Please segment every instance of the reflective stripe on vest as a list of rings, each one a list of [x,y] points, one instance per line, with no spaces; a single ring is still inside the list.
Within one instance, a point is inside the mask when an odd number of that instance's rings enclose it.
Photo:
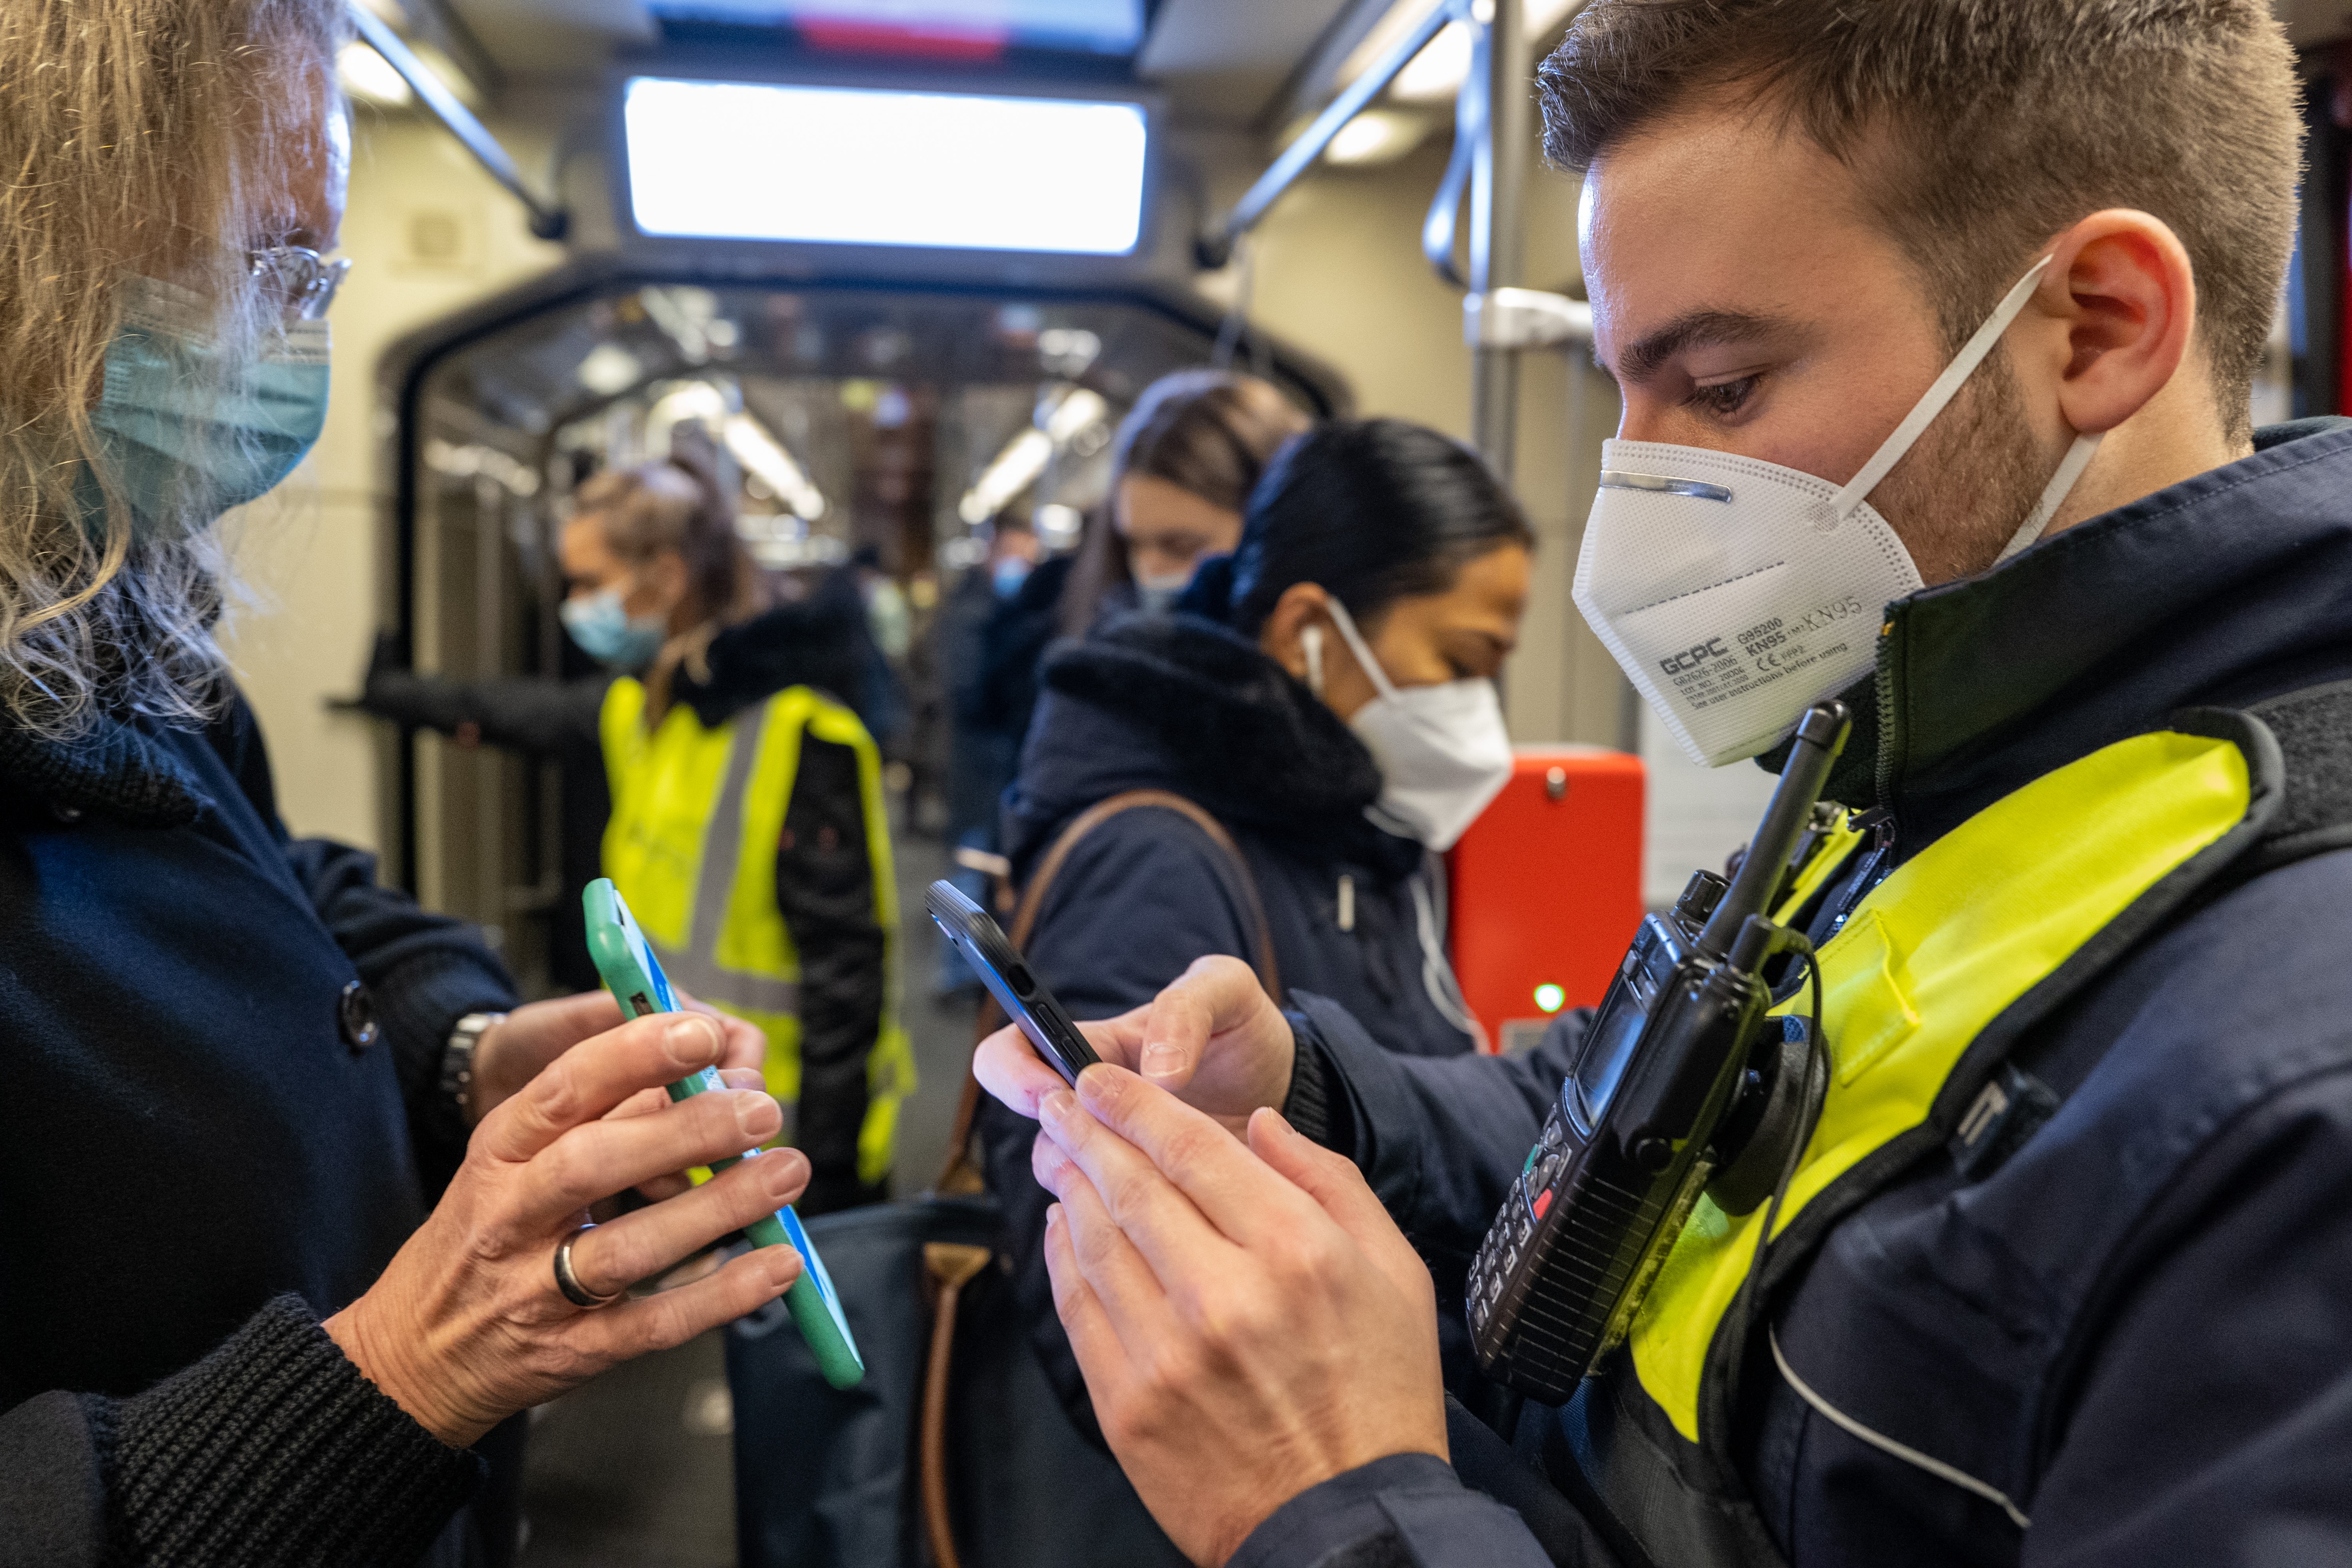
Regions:
[[[1775,1237],[1864,1158],[1926,1121],[1962,1055],[1990,1023],[2058,968],[2165,877],[2246,819],[2252,798],[2247,758],[2231,741],[2163,731],[2116,743],[2016,791],[1931,845],[1871,891],[1820,954],[1825,990],[1823,1028],[1834,1073],[1823,1110],[1780,1210]],[[1700,1440],[1701,1384],[1718,1329],[1748,1274],[1765,1210],[1735,1219],[1702,1197],[1634,1321],[1629,1349],[1640,1385],[1686,1440]],[[1782,1011],[1804,1006],[1802,991]]]
[[[714,729],[705,726],[688,705],[675,705],[650,733],[643,721],[646,696],[640,681],[623,678],[609,689],[599,721],[614,805],[604,844],[604,863],[673,980],[696,997],[759,1026],[768,1034],[767,1086],[781,1100],[799,1098],[800,963],[776,899],[777,859],[803,735],[850,747],[857,759],[861,804],[886,964],[881,1031],[867,1058],[868,1110],[858,1138],[860,1178],[878,1182],[891,1165],[898,1102],[915,1088],[911,1043],[898,1020],[898,909],[878,751],[854,712],[805,687],[791,687]]]

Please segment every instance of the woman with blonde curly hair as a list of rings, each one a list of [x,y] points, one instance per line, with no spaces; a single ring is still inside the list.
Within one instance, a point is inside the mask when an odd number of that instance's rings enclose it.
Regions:
[[[507,1547],[458,1517],[485,1466],[475,1447],[504,1421],[634,1353],[675,1343],[780,1295],[799,1271],[789,1247],[763,1250],[646,1300],[623,1292],[797,1194],[809,1167],[796,1152],[748,1162],[698,1188],[677,1173],[773,1137],[781,1113],[758,1086],[759,1031],[697,1015],[626,1026],[601,994],[518,1008],[498,962],[456,925],[374,884],[369,856],[289,835],[276,816],[266,753],[214,637],[226,595],[215,519],[280,481],[317,437],[325,416],[327,331],[349,142],[332,75],[341,0],[8,0],[0,8],[0,1555],[11,1562],[272,1565],[503,1560]],[[734,1068],[730,1090],[671,1106],[659,1086],[707,1063]],[[635,1186],[652,1202],[601,1227],[585,1225],[593,1205]]]

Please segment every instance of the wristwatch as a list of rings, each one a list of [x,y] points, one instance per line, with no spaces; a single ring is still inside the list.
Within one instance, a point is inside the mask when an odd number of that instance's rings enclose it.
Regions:
[[[476,1012],[463,1016],[453,1027],[444,1048],[438,1084],[442,1094],[456,1105],[462,1119],[469,1119],[469,1105],[475,1054],[482,1038],[509,1016],[503,1012]]]

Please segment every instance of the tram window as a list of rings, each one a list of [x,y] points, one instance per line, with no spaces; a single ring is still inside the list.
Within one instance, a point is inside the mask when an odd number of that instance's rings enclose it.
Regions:
[[[1140,237],[1148,132],[1146,111],[1136,103],[637,78],[628,82],[624,106],[632,213],[639,230],[657,236],[1105,255],[1130,254]]]

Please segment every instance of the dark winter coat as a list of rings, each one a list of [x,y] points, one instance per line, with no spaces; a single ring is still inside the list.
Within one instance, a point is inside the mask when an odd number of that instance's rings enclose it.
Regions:
[[[1458,1056],[1474,1043],[1439,1013],[1423,981],[1424,951],[1415,926],[1414,882],[1440,906],[1422,846],[1378,829],[1363,815],[1381,786],[1375,763],[1344,721],[1250,642],[1211,622],[1188,616],[1137,615],[1114,620],[1085,641],[1059,646],[1044,663],[1044,692],[1004,812],[1004,841],[1021,881],[1070,820],[1102,799],[1133,789],[1170,790],[1209,810],[1235,838],[1260,892],[1284,984],[1360,999],[1367,1026],[1385,1048],[1413,1056]],[[1111,818],[1081,840],[1051,885],[1025,952],[1031,967],[1076,1018],[1108,1017],[1144,1003],[1203,954],[1254,958],[1255,935],[1225,858],[1196,826],[1169,810],[1142,808]],[[1037,1124],[983,1099],[980,1127],[988,1176],[1008,1212],[1008,1249],[1046,1370],[1085,1424],[1092,1418],[1043,1267],[1043,1221],[1050,1198],[1031,1176],[1028,1154]],[[1341,926],[1341,878],[1352,879],[1352,929]]]
[[[201,734],[110,721],[68,745],[0,728],[0,1508],[7,1562],[236,1564],[412,1563],[475,1486],[478,1459],[443,1447],[364,1380],[316,1324],[365,1290],[415,1226],[462,1153],[465,1130],[437,1084],[442,1047],[460,1016],[513,1004],[504,971],[469,932],[374,882],[373,858],[338,844],[291,838],[278,818],[262,739],[242,700]]]
[[[2338,1561],[2352,1545],[2352,850],[2336,849],[2272,870],[2166,921],[2021,1038],[2012,1057],[2063,1098],[2058,1112],[2002,1163],[1967,1177],[1940,1149],[1920,1158],[1837,1223],[1759,1316],[1830,1405],[2002,1491],[2032,1522],[2023,1531],[1992,1502],[1869,1445],[1813,1411],[1751,1342],[1734,1428],[1735,1458],[1768,1531],[1793,1565],[2067,1563],[2090,1568]],[[2337,419],[2261,432],[2256,454],[2067,530],[1992,572],[1898,601],[1880,646],[1877,695],[1830,786],[1843,800],[1891,811],[1896,858],[1907,858],[2028,782],[2192,706],[2237,707],[2352,677],[2352,426]],[[1408,1232],[1434,1258],[1465,1259],[1486,1227],[1569,1065],[1571,1028],[1528,1059],[1424,1062],[1381,1051],[1335,1005],[1314,1002],[1299,1018],[1300,1066],[1334,1109],[1327,1138],[1351,1153]],[[1237,1568],[1329,1562],[1534,1568],[1548,1559],[1517,1518],[1473,1498],[1433,1459],[1388,1459],[1307,1490],[1276,1512],[1232,1560]],[[1530,1407],[1517,1437],[1566,1484],[1607,1415],[1586,1407],[1597,1382],[1562,1411]],[[2352,779],[2352,725],[2301,738],[2320,774]],[[1572,1513],[1545,1534],[1555,1549],[1608,1560]]]

